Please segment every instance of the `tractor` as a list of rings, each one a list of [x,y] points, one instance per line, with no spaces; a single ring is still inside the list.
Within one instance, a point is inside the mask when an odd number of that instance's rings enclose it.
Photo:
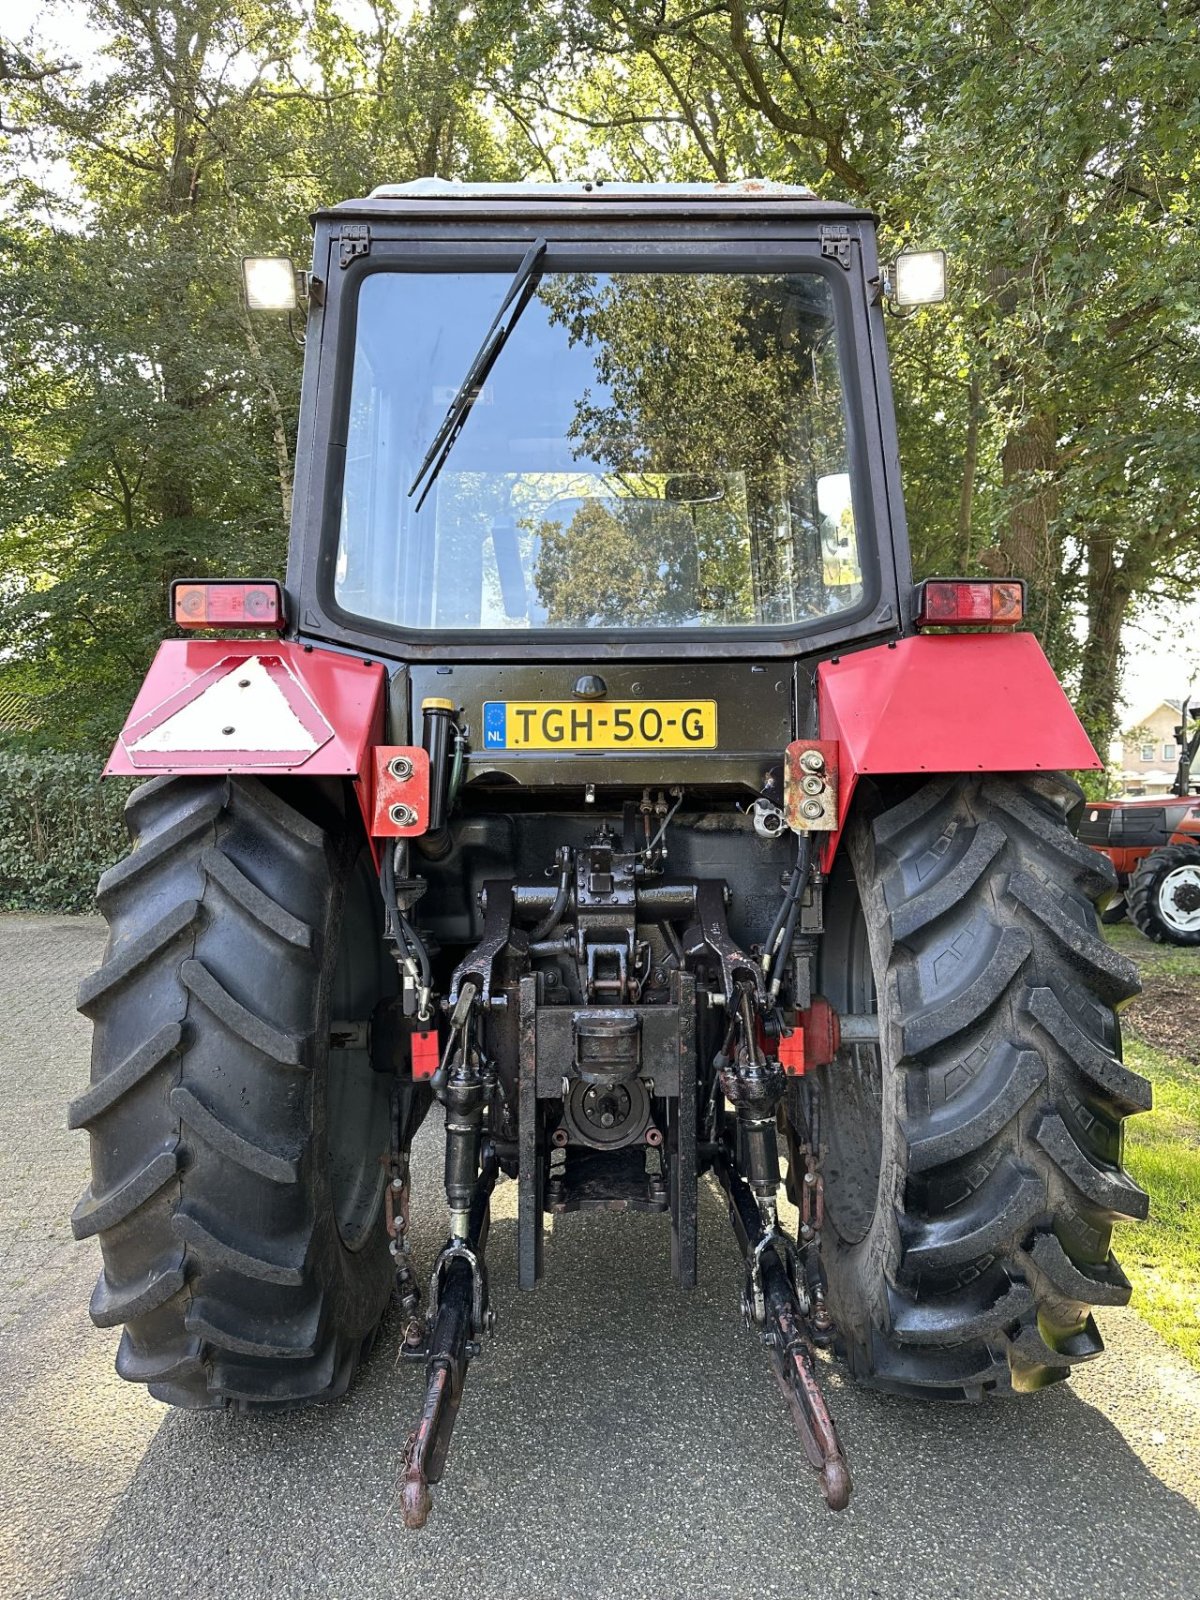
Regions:
[[[681,1292],[697,1282],[699,1185],[719,1185],[741,1254],[740,1311],[766,1353],[830,1508],[847,1504],[851,1472],[821,1387],[832,1363],[891,1393],[958,1402],[1042,1389],[1103,1350],[1092,1308],[1126,1302],[1131,1288],[1109,1250],[1114,1222],[1146,1215],[1148,1197],[1121,1169],[1123,1118],[1150,1105],[1149,1085],[1122,1064],[1117,1008],[1137,989],[1133,966],[1099,938],[1095,905],[1115,888],[1111,864],[1073,836],[1082,792],[1065,773],[1101,764],[1023,617],[1019,580],[912,579],[884,324],[942,296],[944,257],[922,250],[880,265],[872,214],[783,185],[461,184],[423,179],[318,213],[311,273],[267,257],[245,262],[249,306],[305,314],[304,374],[286,580],[186,577],[171,585],[172,620],[105,770],[146,780],[127,801],[132,852],[98,884],[109,943],[78,1002],[95,1027],[90,1081],[69,1114],[91,1137],[92,1176],[72,1224],[103,1251],[91,1318],[121,1332],[116,1370],[171,1406],[267,1412],[341,1396],[394,1306],[401,1354],[424,1367],[424,1402],[403,1451],[399,1497],[405,1524],[425,1522],[474,1362],[505,1296],[554,1269],[544,1238],[586,1212],[659,1214]],[[430,1263],[414,1260],[407,1226],[413,1134],[430,1111],[444,1149],[445,1243]],[[488,1277],[489,1200],[497,1182],[516,1184],[516,1286]]]
[[[1115,868],[1117,888],[1101,907],[1101,922],[1114,925],[1127,917],[1142,934],[1153,942],[1190,946],[1200,945],[1200,792],[1192,778],[1192,767],[1200,746],[1200,721],[1195,718],[1188,698],[1181,702],[1181,722],[1174,729],[1180,755],[1170,795],[1088,802],[1079,822],[1078,837],[1106,856]]]

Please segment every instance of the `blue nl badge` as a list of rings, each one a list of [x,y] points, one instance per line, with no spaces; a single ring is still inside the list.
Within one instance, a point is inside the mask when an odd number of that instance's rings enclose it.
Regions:
[[[483,707],[484,719],[484,748],[506,748],[506,704],[502,702],[486,702]]]

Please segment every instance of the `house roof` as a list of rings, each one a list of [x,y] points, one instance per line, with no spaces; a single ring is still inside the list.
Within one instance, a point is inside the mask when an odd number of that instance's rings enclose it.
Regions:
[[[1134,718],[1123,732],[1123,737],[1128,741],[1136,742],[1136,736],[1150,717],[1165,709],[1177,717],[1182,714],[1183,702],[1165,697],[1150,706],[1139,716]]]

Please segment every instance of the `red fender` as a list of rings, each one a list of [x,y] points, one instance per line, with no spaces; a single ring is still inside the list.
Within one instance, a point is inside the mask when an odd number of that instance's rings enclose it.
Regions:
[[[342,776],[351,778],[369,831],[373,820],[375,773],[372,748],[383,744],[386,672],[380,663],[287,641],[194,639],[162,642],[105,768],[105,776],[152,776],[157,774]]]
[[[826,835],[821,864],[829,869],[860,775],[1098,769],[1103,766],[1036,639],[1031,633],[916,635],[820,663],[817,674],[820,738],[838,741],[838,814],[836,831]]]
[[[188,772],[203,776],[239,773],[363,776],[368,770],[368,746],[382,742],[385,671],[379,664],[285,640],[165,640],[160,646],[105,768],[105,775],[134,776]]]

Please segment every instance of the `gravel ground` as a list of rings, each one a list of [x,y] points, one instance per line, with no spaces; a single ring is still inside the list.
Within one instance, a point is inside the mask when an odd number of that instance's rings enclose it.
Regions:
[[[0,1169],[6,1201],[0,1223],[0,1589],[3,1600],[189,1596],[191,1600],[532,1597],[843,1596],[859,1600],[925,1600],[1193,1596],[1200,1590],[1200,1377],[1127,1310],[1103,1316],[1109,1354],[1064,1385],[1022,1403],[936,1409],[829,1383],[857,1490],[848,1512],[826,1513],[760,1351],[739,1324],[737,1257],[716,1195],[704,1196],[701,1286],[686,1298],[671,1287],[661,1218],[566,1218],[548,1244],[546,1281],[534,1296],[516,1293],[514,1184],[499,1189],[489,1254],[500,1319],[496,1342],[472,1369],[447,1472],[426,1531],[406,1535],[393,1506],[399,1452],[420,1400],[420,1371],[392,1368],[397,1332],[391,1328],[349,1397],[335,1407],[265,1419],[169,1413],[113,1374],[116,1335],[93,1330],[85,1312],[99,1250],[72,1242],[66,1217],[86,1177],[86,1140],[64,1131],[65,1102],[86,1081],[87,1026],[72,1010],[76,980],[99,960],[104,930],[96,919],[0,917]],[[439,1239],[436,1144],[427,1138],[420,1153],[413,1235],[426,1264]]]

